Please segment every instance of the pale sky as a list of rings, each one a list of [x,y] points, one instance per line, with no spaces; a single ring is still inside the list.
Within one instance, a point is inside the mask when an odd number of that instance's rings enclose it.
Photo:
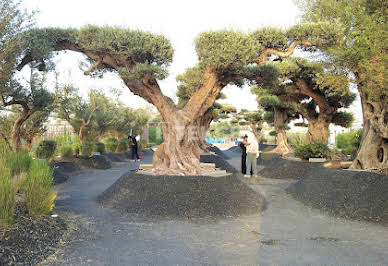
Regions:
[[[175,50],[173,62],[169,69],[170,75],[166,80],[159,82],[164,93],[171,98],[175,98],[176,88],[175,76],[184,72],[186,68],[194,66],[197,60],[194,45],[194,40],[202,31],[225,29],[235,29],[245,31],[250,31],[265,26],[277,26],[286,28],[296,23],[298,19],[298,11],[292,0],[242,0],[238,1],[222,0],[198,0],[192,1],[148,0],[136,1],[112,0],[108,1],[96,0],[23,0],[23,6],[30,10],[34,9],[40,11],[36,16],[36,26],[41,27],[51,26],[64,27],[80,27],[88,24],[105,25],[115,25],[163,34],[170,40]],[[94,79],[83,75],[83,71],[79,67],[79,62],[83,61],[84,56],[73,52],[67,52],[56,57],[57,69],[60,73],[60,81],[64,83],[71,83],[81,89],[84,95],[91,88],[100,88],[105,90],[118,89],[122,92],[120,99],[130,106],[139,108],[148,104],[139,97],[133,95],[125,86],[117,75],[111,74],[101,79]],[[248,87],[241,89],[229,86],[222,91],[229,97],[224,101],[232,104],[239,109],[244,108],[252,110],[257,108],[255,97],[250,92]],[[353,108],[356,112],[360,111]]]

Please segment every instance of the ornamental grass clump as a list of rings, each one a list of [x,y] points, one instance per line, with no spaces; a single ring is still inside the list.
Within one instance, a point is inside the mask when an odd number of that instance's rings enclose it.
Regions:
[[[89,142],[83,142],[80,149],[81,153],[81,155],[87,157],[91,157],[94,149],[94,147],[93,143]]]
[[[68,145],[64,145],[60,147],[60,154],[61,158],[68,159],[72,158],[73,156],[73,149],[71,145],[67,144]]]
[[[24,151],[18,151],[20,152],[10,153],[6,159],[5,157],[5,164],[8,169],[10,169],[11,176],[16,176],[21,174],[22,173],[27,173],[31,164],[32,160],[31,156],[26,152]]]
[[[57,192],[51,189],[53,181],[53,176],[51,168],[45,162],[34,160],[31,164],[30,168],[27,175],[23,188],[24,198],[29,213],[36,216],[40,216],[46,214],[53,209],[56,196]]]
[[[106,150],[108,150],[112,152],[115,152],[119,144],[118,140],[114,138],[107,138],[109,139],[105,139],[104,142],[106,146]]]
[[[13,180],[10,173],[9,169],[5,167],[4,162],[0,162],[0,228],[5,228],[12,224],[14,219],[15,205],[16,205],[15,198],[17,192],[19,188],[17,184]]]
[[[128,140],[126,139],[120,139],[120,140],[117,147],[116,151],[119,152],[125,152],[127,151],[129,146],[128,144]]]

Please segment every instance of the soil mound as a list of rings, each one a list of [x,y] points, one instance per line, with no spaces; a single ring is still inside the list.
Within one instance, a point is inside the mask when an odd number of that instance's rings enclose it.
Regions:
[[[124,162],[125,160],[125,156],[123,154],[113,153],[107,153],[105,154],[104,154],[107,158],[113,162]]]
[[[217,168],[221,168],[219,169],[225,170],[229,173],[238,173],[239,171],[237,170],[226,161],[225,159],[218,155],[210,154],[202,154],[200,157],[200,162],[205,163],[215,163],[216,167]]]
[[[265,206],[265,200],[263,196],[255,192],[250,188],[238,179],[236,175],[221,177],[197,176],[163,176],[159,175],[155,176],[138,174],[130,172],[124,175],[120,178],[110,187],[98,197],[98,201],[105,207],[113,208],[122,212],[130,213],[143,216],[157,216],[167,218],[179,218],[183,219],[198,218],[211,218],[234,217],[256,214],[262,211]]]
[[[287,188],[286,191],[291,194],[294,198],[311,207],[321,209],[335,215],[350,219],[370,221],[388,225],[388,176],[369,172],[365,172],[322,168],[317,171],[314,169],[309,170],[301,179]]]
[[[259,172],[259,175],[266,178],[285,179],[298,179],[304,176],[306,172],[312,169],[317,170],[323,168],[323,163],[313,163],[298,161],[288,160],[278,157],[274,159],[269,161],[262,160],[262,162],[265,166],[265,168]]]
[[[81,157],[76,159],[75,162],[79,167],[84,168],[101,169],[106,170],[104,169],[109,169],[112,167],[112,163],[111,162],[108,158],[103,155],[94,155],[93,157],[87,158]]]
[[[39,218],[30,216],[25,208],[19,206],[16,208],[15,225],[3,235],[0,232],[0,265],[36,265],[49,256],[54,253],[54,249],[58,244],[64,233],[67,229],[66,223],[60,218],[53,218],[48,216],[44,216]]]
[[[70,161],[61,161],[59,162],[54,162],[50,164],[50,165],[53,170],[53,185],[61,184],[62,183],[66,182],[68,179],[70,174],[80,170],[80,169],[74,162]]]
[[[215,146],[209,146],[207,149],[212,152],[213,152],[218,155],[227,160],[228,159],[230,159],[224,152],[217,147]]]

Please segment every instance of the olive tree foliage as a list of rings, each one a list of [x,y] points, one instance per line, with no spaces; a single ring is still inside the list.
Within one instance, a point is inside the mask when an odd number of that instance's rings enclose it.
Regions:
[[[32,23],[32,14],[29,14],[20,10],[20,1],[6,0],[2,0],[0,4],[0,91],[3,91],[6,86],[10,81],[14,73],[18,61],[17,61],[23,48],[21,44],[22,37],[21,33],[30,27]]]
[[[305,24],[297,25],[285,31],[275,30],[279,33],[274,37],[274,29],[266,29],[247,34],[243,32],[227,30],[203,32],[195,39],[195,46],[198,57],[198,63],[194,68],[200,72],[201,81],[199,87],[186,103],[180,110],[171,99],[162,94],[158,81],[164,79],[168,73],[168,67],[172,61],[173,51],[171,44],[164,36],[140,31],[108,26],[100,27],[91,25],[78,29],[60,29],[56,28],[34,29],[24,35],[25,46],[24,57],[18,69],[31,61],[39,62],[43,69],[55,51],[64,50],[71,50],[80,52],[86,55],[92,64],[85,74],[108,71],[114,71],[118,73],[128,88],[134,93],[154,105],[162,116],[164,142],[154,155],[153,162],[156,172],[172,174],[198,174],[204,171],[198,160],[198,148],[190,137],[190,133],[193,123],[197,123],[214,103],[224,87],[229,84],[242,84],[246,78],[254,78],[256,82],[263,82],[260,69],[253,66],[262,66],[273,55],[280,57],[287,57],[292,54],[296,47],[301,46],[312,48],[328,45],[337,39],[338,28],[330,23]]]
[[[387,21],[387,15],[388,5],[386,1],[368,0],[357,0],[353,1],[343,0],[299,0],[298,2],[303,13],[303,21],[316,22],[334,21],[340,27],[344,29],[341,33],[336,44],[324,48],[323,51],[327,54],[329,63],[336,68],[353,73],[362,102],[364,123],[363,127],[364,133],[358,155],[352,166],[354,168],[370,169],[377,168],[388,168],[388,97],[387,80],[388,76],[387,67],[388,58],[387,51],[388,41],[386,37],[388,32]]]
[[[296,104],[297,110],[309,123],[308,127],[307,140],[310,143],[314,142],[327,143],[329,135],[329,125],[332,123],[339,126],[346,127],[351,127],[353,120],[353,116],[351,113],[344,111],[344,108],[348,108],[355,99],[356,95],[350,91],[347,73],[339,73],[325,69],[321,63],[317,62],[311,62],[303,58],[292,57],[284,60],[271,63],[271,65],[279,71],[279,75],[278,79],[279,85],[273,88],[278,94],[280,99],[287,102],[292,102]],[[331,82],[336,79],[335,83]]]

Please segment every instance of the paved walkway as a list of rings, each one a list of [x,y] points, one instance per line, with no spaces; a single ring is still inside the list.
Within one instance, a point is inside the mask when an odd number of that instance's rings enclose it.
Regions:
[[[352,222],[329,216],[308,208],[293,199],[283,191],[293,180],[262,180],[257,184],[249,184],[253,189],[264,194],[268,201],[268,209],[260,215],[216,221],[187,221],[152,219],[120,214],[111,210],[101,208],[95,200],[98,195],[113,183],[125,172],[138,166],[134,163],[125,163],[108,170],[82,173],[72,177],[68,182],[59,187],[58,213],[75,225],[62,247],[55,255],[50,257],[43,265],[258,265],[388,265],[388,228],[368,223]],[[232,159],[230,163],[239,167],[239,159]],[[145,158],[146,163],[151,158]]]

